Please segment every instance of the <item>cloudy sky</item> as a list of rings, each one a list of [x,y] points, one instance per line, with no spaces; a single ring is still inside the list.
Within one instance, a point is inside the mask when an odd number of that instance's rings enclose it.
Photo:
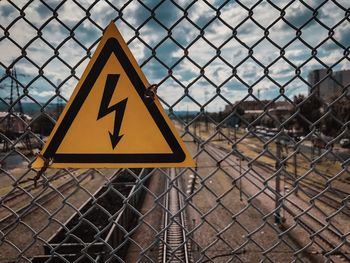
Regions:
[[[292,99],[295,94],[307,94],[308,88],[306,83],[309,72],[315,69],[331,67],[335,70],[350,69],[348,56],[343,47],[350,47],[350,23],[346,16],[346,11],[350,6],[350,0],[327,1],[317,0],[291,1],[277,0],[263,1],[258,4],[254,0],[231,1],[216,0],[200,1],[179,0],[153,1],[100,1],[94,4],[91,0],[69,1],[63,2],[54,0],[44,1],[35,0],[27,5],[21,0],[13,1],[16,6],[6,1],[0,1],[0,74],[1,98],[5,100],[9,93],[10,78],[6,77],[6,68],[15,63],[21,87],[27,91],[26,101],[36,100],[42,103],[49,102],[58,91],[64,98],[68,99],[89,60],[89,53],[94,51],[103,30],[111,20],[116,20],[116,24],[143,70],[150,83],[160,84],[158,93],[166,108],[171,106],[176,110],[199,110],[204,104],[206,110],[212,111],[223,110],[226,105],[242,99],[251,100],[249,90],[253,89],[253,94],[261,99],[272,99],[278,97],[282,86],[286,96]]]

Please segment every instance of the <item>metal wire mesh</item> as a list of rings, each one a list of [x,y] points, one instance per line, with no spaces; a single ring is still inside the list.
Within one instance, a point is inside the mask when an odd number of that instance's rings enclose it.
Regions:
[[[348,128],[350,118],[349,96],[350,72],[349,56],[350,34],[348,1],[333,0],[267,1],[187,1],[173,0],[151,1],[9,1],[0,1],[0,108],[0,198],[0,262],[324,262],[350,261],[349,218],[350,177],[348,172],[350,136]],[[30,168],[36,152],[42,147],[98,43],[104,28],[112,19],[117,25],[149,80],[158,86],[158,96],[178,129],[197,163],[197,168],[173,169],[78,170],[72,169],[48,170],[36,181],[37,171]]]

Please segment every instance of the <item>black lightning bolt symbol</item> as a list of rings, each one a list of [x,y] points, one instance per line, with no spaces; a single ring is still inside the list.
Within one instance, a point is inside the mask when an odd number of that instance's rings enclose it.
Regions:
[[[112,134],[109,130],[109,133],[111,142],[113,149],[114,149],[124,135],[119,135],[124,114],[127,102],[127,98],[109,107],[110,102],[113,94],[116,88],[120,75],[118,74],[108,74],[103,95],[101,102],[97,119],[98,120],[115,111],[114,125],[114,129]]]

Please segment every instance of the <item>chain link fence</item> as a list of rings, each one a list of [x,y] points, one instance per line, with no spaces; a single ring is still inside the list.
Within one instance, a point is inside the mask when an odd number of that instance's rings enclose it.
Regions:
[[[255,1],[205,1],[164,0],[160,1],[46,1],[42,0],[20,1],[0,1],[0,201],[0,262],[350,262],[349,221],[350,176],[348,171],[350,139],[349,128],[350,113],[349,95],[350,73],[349,53],[350,39],[349,2],[345,0]],[[150,82],[158,85],[158,96],[192,154],[198,166],[185,169],[49,169],[39,178],[30,165],[42,147],[110,21],[114,21]]]

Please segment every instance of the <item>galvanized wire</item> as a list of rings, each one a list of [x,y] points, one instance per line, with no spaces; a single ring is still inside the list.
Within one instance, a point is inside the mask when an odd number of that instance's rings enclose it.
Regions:
[[[0,103],[2,113],[0,121],[0,186],[0,262],[42,262],[55,259],[65,262],[156,262],[170,258],[182,262],[182,247],[189,248],[189,257],[183,262],[303,262],[320,261],[329,262],[350,261],[349,226],[350,179],[348,165],[350,159],[348,150],[339,148],[339,141],[349,138],[349,83],[336,76],[338,70],[349,68],[349,6],[347,1],[271,1],[178,1],[174,0],[146,1],[19,1],[9,0],[0,2],[1,22],[0,51]],[[116,23],[146,75],[158,89],[158,96],[193,154],[197,167],[177,170],[173,176],[167,169],[114,171],[105,169],[43,171],[39,176],[30,166],[34,159],[33,150],[42,148],[48,132],[38,129],[44,126],[51,130],[71,92],[100,40],[104,28],[111,20]],[[173,228],[182,229],[180,243],[168,244],[166,236]],[[336,86],[335,96],[320,96],[320,89],[326,82]],[[182,206],[167,206],[169,193],[181,200]],[[323,68],[320,78],[313,80],[304,72]],[[303,55],[298,59],[292,58],[290,53],[297,45]],[[28,117],[23,105],[29,102],[36,110]],[[304,96],[294,97],[299,86],[304,87]],[[50,92],[47,100],[40,100],[38,93]],[[276,32],[283,32],[284,40],[276,40]],[[289,111],[277,113],[279,105],[286,107]],[[264,7],[267,14],[262,21],[260,15]],[[279,74],[287,74],[289,78],[282,80]],[[336,16],[331,17],[329,10],[336,10]],[[303,128],[302,137],[294,131]],[[283,63],[285,72],[277,72]],[[318,41],[312,43],[309,33]],[[274,129],[261,128],[272,124]],[[248,110],[258,110],[251,116]],[[58,80],[54,70],[60,71]],[[72,17],[66,16],[70,8]],[[250,70],[253,77],[246,77]],[[178,218],[185,218],[180,225]],[[266,60],[264,53],[271,54]]]

